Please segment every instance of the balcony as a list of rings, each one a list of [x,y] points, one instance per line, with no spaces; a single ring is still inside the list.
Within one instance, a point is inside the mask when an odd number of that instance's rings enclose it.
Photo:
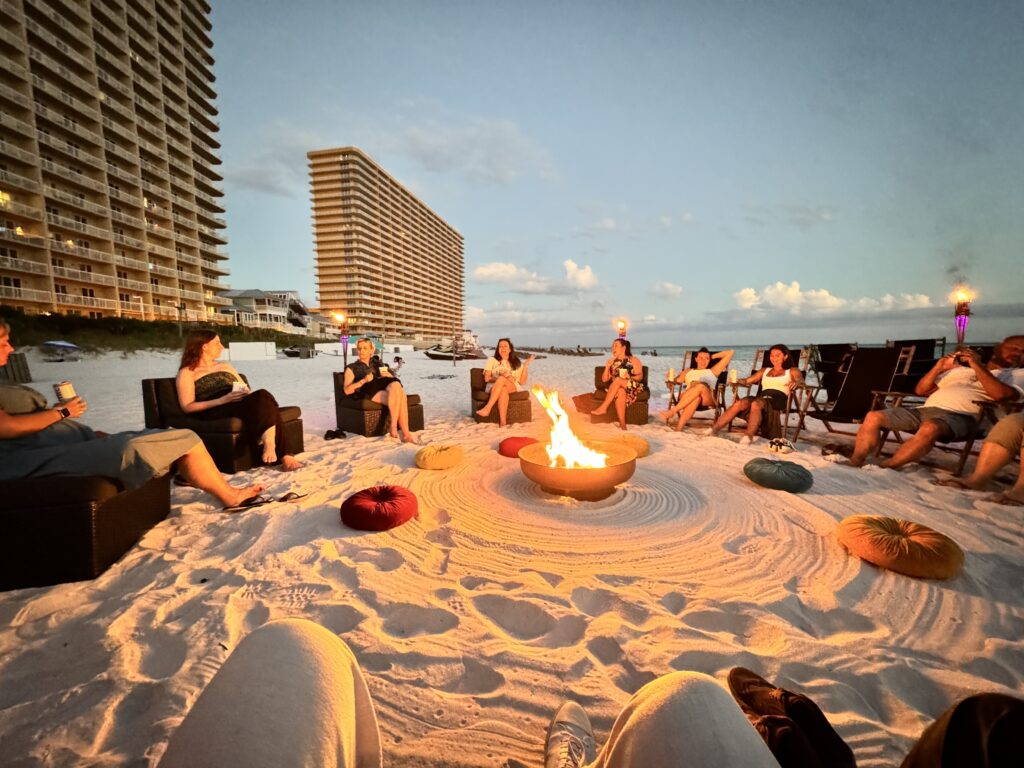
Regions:
[[[54,295],[58,304],[104,309],[117,310],[117,302],[113,300],[62,293],[55,293]]]
[[[0,95],[4,96],[10,101],[27,109],[32,109],[32,100],[30,96],[4,83],[0,83]]]
[[[13,117],[0,110],[0,124],[12,130],[16,131],[26,138],[35,138],[36,134],[35,129],[29,123]]]
[[[101,285],[114,286],[116,281],[114,277],[65,267],[52,266],[54,276],[85,283],[93,285]]]
[[[48,274],[48,269],[46,264],[28,260],[4,256],[0,256],[0,269],[31,274],[37,274],[44,275]]]
[[[146,245],[143,241],[134,237],[124,235],[119,233],[113,232],[110,235],[114,242],[141,250],[145,249]]]
[[[130,225],[131,226],[140,229],[144,227],[144,223],[142,219],[118,211],[110,210],[109,214],[112,220]]]
[[[25,288],[20,288],[0,285],[0,298],[18,300],[41,303],[52,305],[53,301],[53,294],[48,291],[43,291]]]
[[[9,201],[4,203],[0,203],[0,212],[6,212],[21,216],[36,221],[41,221],[43,217],[43,210],[37,206],[32,206],[16,201]]]
[[[145,282],[118,277],[116,280],[118,286],[137,291],[149,293],[151,286],[148,282]]]
[[[62,178],[95,191],[103,193],[107,191],[106,185],[90,178],[65,166],[44,159],[40,161],[40,167],[45,170],[56,174]],[[35,190],[38,191],[38,184]]]
[[[125,256],[114,256],[114,263],[133,269],[148,272],[149,268],[149,263],[142,261],[129,258]]]
[[[49,244],[51,252],[58,252],[105,263],[114,263],[115,257],[110,253],[100,251],[75,244],[70,245],[65,241],[50,239]]]
[[[117,123],[107,116],[103,116],[101,121],[103,126],[111,130],[123,138],[135,145],[138,141],[138,137],[134,130],[123,126]],[[128,119],[130,123],[134,123],[134,115],[129,114]],[[104,102],[110,104],[114,102]]]

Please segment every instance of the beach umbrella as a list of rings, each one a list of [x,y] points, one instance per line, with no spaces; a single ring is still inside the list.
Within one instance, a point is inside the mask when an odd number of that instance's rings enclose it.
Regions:
[[[73,343],[62,340],[55,340],[53,341],[48,341],[43,343],[43,346],[51,347],[56,349],[69,350],[79,350],[80,348]]]

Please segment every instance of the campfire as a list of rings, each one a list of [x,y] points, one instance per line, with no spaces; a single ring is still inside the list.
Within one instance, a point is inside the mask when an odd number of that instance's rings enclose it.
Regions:
[[[568,416],[555,391],[547,393],[539,387],[533,387],[532,392],[552,420],[549,444],[536,443],[524,447],[519,453],[521,471],[548,493],[570,496],[582,500],[601,500],[611,495],[616,485],[630,478],[635,471],[636,453],[624,444],[595,441],[589,446],[584,444],[572,430]]]

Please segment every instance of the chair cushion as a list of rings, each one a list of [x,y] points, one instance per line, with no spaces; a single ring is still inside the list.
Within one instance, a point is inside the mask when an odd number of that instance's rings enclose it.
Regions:
[[[634,450],[638,458],[642,458],[648,456],[650,452],[650,448],[649,443],[643,438],[635,435],[625,434],[617,437],[615,441],[627,445]]]
[[[962,568],[964,555],[960,547],[949,537],[923,525],[910,521],[875,515],[854,515],[841,521],[837,529],[837,537],[850,553],[877,566],[919,578],[947,579],[956,576]]]
[[[448,469],[458,465],[464,461],[465,455],[463,448],[458,445],[447,445],[441,444],[425,446],[417,451],[415,459],[416,464],[420,469],[437,470]]]
[[[779,461],[766,458],[755,458],[748,462],[743,469],[745,475],[754,482],[764,487],[796,493],[804,492],[812,487],[813,481],[813,476],[810,471],[798,464],[788,461]]]
[[[352,529],[371,531],[383,531],[399,526],[418,514],[418,500],[413,492],[403,487],[387,485],[379,485],[357,492],[343,502],[340,509],[341,519],[344,524]]]
[[[501,441],[498,448],[499,453],[503,456],[511,458],[518,458],[518,453],[521,448],[527,445],[538,442],[537,439],[530,437],[510,437]]]
[[[0,410],[11,415],[17,415],[30,413],[47,408],[47,400],[41,393],[26,385],[2,383],[0,387]]]

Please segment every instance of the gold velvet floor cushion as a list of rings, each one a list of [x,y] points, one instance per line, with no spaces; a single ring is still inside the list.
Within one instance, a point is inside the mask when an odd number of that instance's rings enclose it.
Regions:
[[[962,568],[964,559],[963,551],[951,538],[926,526],[910,521],[875,515],[854,515],[841,521],[837,530],[838,539],[852,554],[875,565],[907,575],[922,578],[947,579],[956,576]]]
[[[648,441],[641,437],[633,435],[625,434],[617,437],[614,441],[624,444],[633,449],[639,459],[648,456],[650,452],[650,447]]]
[[[440,470],[452,468],[462,463],[465,457],[463,448],[458,445],[448,445],[441,444],[425,446],[417,451],[415,459],[418,468],[430,470]]]

